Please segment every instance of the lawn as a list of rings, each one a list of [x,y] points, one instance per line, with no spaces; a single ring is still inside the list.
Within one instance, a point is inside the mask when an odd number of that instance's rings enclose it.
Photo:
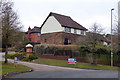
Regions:
[[[68,62],[63,60],[47,59],[43,58],[39,58],[39,59],[32,61],[35,63],[45,64],[52,65],[62,66],[71,67],[79,68],[86,69],[92,69],[105,70],[118,70],[118,67],[114,67],[103,65],[99,65],[98,63],[95,67],[95,65],[91,65],[90,63],[84,63],[78,62],[74,65],[75,64],[68,64]]]
[[[0,75],[3,75],[7,73],[17,72],[24,71],[32,69],[28,67],[27,66],[21,65],[20,64],[16,66],[15,67],[13,63],[4,64],[2,61],[1,63],[0,61],[0,65],[2,63],[2,72],[0,72]]]

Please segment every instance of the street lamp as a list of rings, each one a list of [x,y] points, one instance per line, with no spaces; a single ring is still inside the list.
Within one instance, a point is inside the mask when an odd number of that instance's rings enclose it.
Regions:
[[[111,68],[113,65],[113,47],[112,42],[113,44],[112,35],[112,11],[115,9],[111,9]]]

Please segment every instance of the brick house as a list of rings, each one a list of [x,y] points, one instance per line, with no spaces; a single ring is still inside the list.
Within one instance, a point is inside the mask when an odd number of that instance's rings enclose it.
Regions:
[[[40,40],[41,44],[62,44],[60,45],[74,44],[78,38],[83,38],[81,37],[86,35],[86,33],[87,29],[72,19],[71,17],[55,13],[50,12],[50,13],[41,26],[41,33]]]
[[[36,27],[36,25],[32,30],[29,26],[27,33],[26,31],[26,36],[28,39],[28,40],[36,43],[40,43],[40,39],[41,31],[40,27]]]

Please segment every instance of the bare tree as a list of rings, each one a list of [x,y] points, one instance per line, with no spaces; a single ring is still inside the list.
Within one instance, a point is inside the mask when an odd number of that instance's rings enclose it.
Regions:
[[[92,64],[95,64],[96,66],[96,55],[95,50],[96,52],[96,46],[97,42],[99,42],[102,38],[103,37],[99,35],[103,32],[103,28],[101,27],[102,26],[96,23],[94,23],[90,28],[90,33],[91,33],[88,38],[90,42],[92,45]]]
[[[7,63],[9,61],[7,61],[8,47],[10,46],[8,46],[11,42],[12,44],[12,40],[13,42],[16,37],[14,35],[18,32],[19,32],[21,27],[20,27],[19,23],[20,24],[18,17],[16,13],[15,11],[14,13],[13,6],[13,2],[6,1],[2,1],[1,8],[2,8],[1,12],[2,10],[2,16],[1,14],[2,20],[2,40],[5,46],[5,62],[3,63]]]

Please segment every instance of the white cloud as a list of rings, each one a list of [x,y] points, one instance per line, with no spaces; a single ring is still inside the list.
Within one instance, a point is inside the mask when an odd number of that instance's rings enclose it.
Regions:
[[[40,2],[88,2],[86,3],[91,2],[95,2],[93,3],[98,2],[118,2],[120,0],[15,0],[18,2],[28,2],[26,3],[35,2],[33,3]]]

